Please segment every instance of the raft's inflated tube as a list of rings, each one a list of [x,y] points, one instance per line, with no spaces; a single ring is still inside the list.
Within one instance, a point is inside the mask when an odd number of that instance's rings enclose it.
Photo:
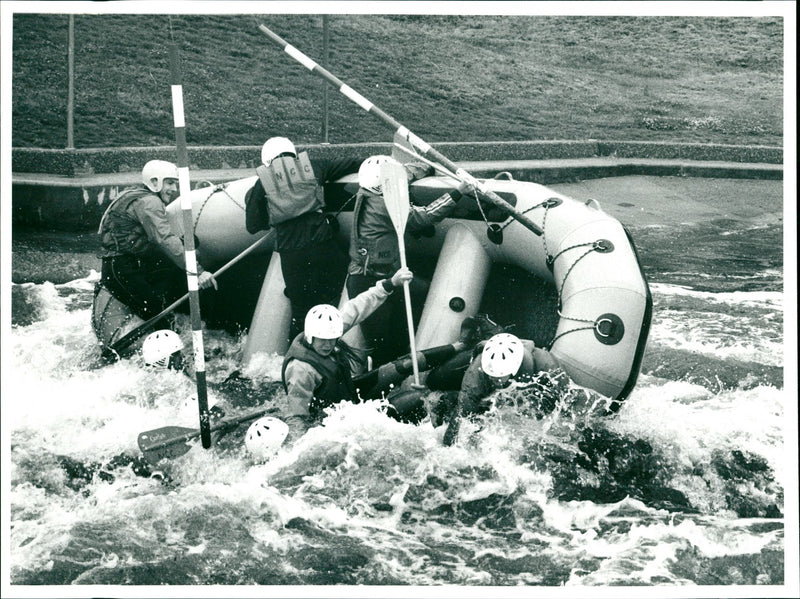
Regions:
[[[273,252],[270,261],[257,303],[243,352],[243,361],[246,365],[254,354],[259,352],[283,354],[287,351],[289,341],[287,336],[291,320],[291,308],[290,303],[284,292],[285,286],[282,274],[280,256],[278,252]]]
[[[442,340],[457,339],[464,319],[478,313],[492,261],[473,231],[457,222],[447,231],[417,330],[417,343],[420,348],[428,348],[440,344]]]
[[[400,422],[417,424],[423,420],[427,415],[427,411],[423,397],[423,392],[415,389],[401,390],[394,393],[387,398],[389,403],[387,414]]]
[[[198,258],[206,270],[213,271],[250,246],[260,237],[266,235],[266,230],[251,235],[246,229],[245,208],[245,196],[259,177],[253,176],[219,185],[195,188],[188,194],[192,204],[192,210],[194,233],[199,241],[197,246]],[[184,229],[181,211],[181,198],[179,197],[166,207],[171,229],[182,237]],[[260,253],[269,251],[269,245],[256,250]]]

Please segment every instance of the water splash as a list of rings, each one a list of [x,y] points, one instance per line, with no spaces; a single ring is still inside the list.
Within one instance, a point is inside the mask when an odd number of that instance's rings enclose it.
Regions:
[[[3,389],[4,405],[11,406],[10,572],[14,584],[296,584],[441,585],[778,584],[782,583],[783,493],[789,482],[783,443],[785,400],[779,381],[742,384],[754,371],[752,363],[774,366],[783,304],[775,294],[711,295],[655,285],[654,357],[662,370],[645,374],[616,417],[599,418],[600,398],[574,386],[561,392],[550,415],[527,409],[531,394],[516,388],[488,414],[465,424],[455,447],[442,447],[442,426],[401,424],[385,416],[385,402],[340,405],[329,411],[323,423],[267,464],[255,463],[242,447],[242,429],[223,438],[214,452],[196,446],[184,456],[152,467],[137,461],[136,433],[170,424],[194,426],[183,405],[195,386],[183,373],[148,370],[138,358],[102,366],[89,323],[91,278],[68,285],[19,285],[18,300],[31,307],[12,329]],[[239,363],[245,338],[210,331],[205,340],[212,400],[227,409],[264,402],[279,409],[286,400],[279,380],[281,357],[259,354],[243,369]],[[710,385],[689,381],[689,371],[670,351],[688,352],[705,365],[733,364],[730,384]],[[723,340],[708,314],[717,303],[733,314],[727,325],[740,333],[741,343]],[[674,332],[672,325],[688,319],[691,325]]]

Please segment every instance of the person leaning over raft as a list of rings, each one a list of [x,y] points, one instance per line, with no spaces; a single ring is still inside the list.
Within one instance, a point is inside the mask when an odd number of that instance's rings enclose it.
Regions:
[[[380,168],[383,163],[395,160],[389,156],[377,155],[365,160],[359,170],[359,189],[356,199],[350,245],[350,260],[346,285],[350,298],[363,291],[400,266],[399,248],[397,234],[383,199],[380,183]],[[407,352],[408,335],[403,294],[398,294],[362,323],[361,328],[375,365],[381,365]],[[411,206],[405,230],[413,234],[433,234],[433,226],[448,216],[454,211],[459,200],[472,187],[462,182],[457,189],[445,194],[426,206]],[[420,310],[427,290],[427,282],[416,278],[410,289],[413,306]],[[413,163],[404,165],[408,173],[409,182],[431,174],[433,169]]]
[[[331,305],[324,304],[313,307],[306,315],[303,332],[297,335],[291,344],[285,356],[282,369],[282,380],[287,393],[288,405],[285,418],[290,430],[288,443],[292,443],[304,433],[315,419],[321,416],[323,409],[341,401],[359,401],[352,377],[361,356],[341,339],[343,334],[374,312],[399,287],[406,281],[412,280],[413,275],[409,269],[401,268],[389,278],[380,280],[372,287],[345,303],[341,311]],[[397,417],[403,417],[408,410],[394,403]]]
[[[185,250],[182,240],[172,232],[165,207],[178,196],[178,170],[173,163],[152,159],[142,169],[143,184],[124,190],[107,208],[101,220],[98,231],[100,236],[102,265],[101,282],[111,294],[145,320],[154,316],[187,292]],[[201,289],[218,288],[215,279],[198,264],[198,284]]]
[[[262,163],[256,170],[259,178],[246,195],[246,228],[251,234],[274,227],[277,235],[275,250],[279,253],[286,294],[291,306],[290,341],[300,332],[305,315],[312,306],[323,303],[338,304],[346,272],[347,258],[345,251],[335,242],[333,226],[324,212],[323,185],[357,171],[361,161],[348,159],[311,162],[306,151],[298,154],[293,143],[285,137],[272,137],[263,144],[261,157]]]
[[[533,341],[520,339],[509,333],[494,334],[480,349],[480,359],[474,359],[464,374],[455,409],[451,412],[443,440],[444,445],[449,446],[455,443],[460,426],[461,418],[486,412],[491,407],[491,402],[487,400],[494,391],[509,386],[512,381],[520,383],[532,383],[539,372],[556,373],[561,382],[565,383],[567,379],[566,374],[548,351],[535,346]],[[551,401],[546,405],[541,405],[539,410],[546,413],[551,412],[556,405]]]

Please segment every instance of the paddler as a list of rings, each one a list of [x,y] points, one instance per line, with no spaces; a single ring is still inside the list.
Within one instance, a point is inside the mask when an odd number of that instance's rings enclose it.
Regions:
[[[274,226],[277,236],[274,248],[280,256],[281,270],[285,284],[285,294],[290,301],[291,313],[289,341],[302,331],[302,324],[308,311],[317,304],[332,304],[338,302],[346,274],[347,256],[335,239],[336,220],[325,213],[323,186],[348,174],[357,172],[361,160],[350,159],[316,160],[311,162],[306,152],[298,153],[293,143],[285,137],[272,137],[264,143],[261,153],[261,163],[256,170],[258,178],[246,195],[246,228],[251,235]]]
[[[363,364],[364,357],[340,338],[350,329],[360,323],[377,309],[404,283],[413,279],[413,273],[407,268],[400,268],[389,278],[380,279],[373,286],[346,302],[340,311],[332,305],[324,304],[313,307],[305,317],[304,330],[294,338],[285,356],[282,369],[282,379],[287,395],[288,406],[284,418],[289,428],[288,443],[292,443],[306,432],[313,422],[321,417],[323,409],[341,401],[359,401],[353,379],[353,373],[358,372]],[[402,420],[412,412],[420,412],[420,417],[424,416],[424,405],[418,392],[411,400],[404,394],[402,404],[394,403],[395,416]]]
[[[346,285],[349,296],[353,297],[374,285],[379,280],[400,267],[400,258],[397,234],[383,198],[380,182],[381,165],[394,159],[383,154],[368,157],[361,165],[358,172],[359,190],[356,197],[350,246],[350,260]],[[371,353],[375,365],[384,364],[407,352],[408,333],[406,327],[405,308],[403,294],[396,294],[361,324],[361,329]],[[462,196],[472,189],[467,183],[461,182],[457,189],[444,194],[426,206],[411,205],[405,230],[416,236],[431,236],[435,234],[434,226],[453,212]],[[428,284],[425,280],[416,277],[410,289],[413,306],[419,309],[423,306]],[[409,183],[432,173],[432,167],[412,163],[404,165]]]
[[[509,333],[498,333],[476,348],[476,355],[464,374],[455,409],[450,413],[448,425],[443,438],[444,445],[451,445],[455,443],[462,418],[484,413],[492,406],[492,398],[495,391],[511,386],[512,381],[521,387],[527,384],[536,384],[539,373],[550,373],[549,381],[555,381],[558,386],[567,385],[568,378],[555,359],[547,350],[536,347],[532,340],[521,339]],[[556,405],[551,392],[539,395],[536,410],[540,415],[552,412]]]
[[[182,240],[171,230],[165,207],[177,197],[179,192],[177,167],[172,163],[160,160],[150,160],[142,169],[142,184],[126,189],[108,206],[101,220],[98,231],[100,236],[102,265],[101,282],[113,296],[147,321],[187,292],[185,252]],[[215,279],[198,264],[198,284],[201,289],[218,288]]]

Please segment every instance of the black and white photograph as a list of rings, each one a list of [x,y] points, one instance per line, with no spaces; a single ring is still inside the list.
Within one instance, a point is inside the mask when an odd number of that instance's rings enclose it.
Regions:
[[[5,1],[1,17],[1,217],[2,597],[341,597],[688,598],[800,596],[798,505],[796,2],[152,2]]]

